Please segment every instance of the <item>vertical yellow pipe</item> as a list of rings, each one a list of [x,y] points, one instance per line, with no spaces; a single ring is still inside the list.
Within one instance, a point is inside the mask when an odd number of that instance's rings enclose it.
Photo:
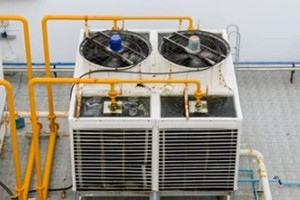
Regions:
[[[26,199],[28,198],[28,194],[30,186],[31,179],[32,175],[32,171],[34,164],[34,146],[33,141],[31,141],[30,150],[29,149],[29,154],[28,158],[27,163],[25,174],[24,181],[23,180],[24,184],[24,199]]]
[[[30,40],[29,25],[27,19],[21,16],[8,16],[0,15],[0,19],[3,20],[13,20],[22,22],[23,26],[23,30],[25,46],[25,53],[27,66],[27,70],[28,80],[31,80],[33,77],[32,65],[31,54]],[[34,159],[33,148],[33,143],[30,147],[30,151],[26,169],[24,181],[24,193],[23,197],[19,197],[19,199],[22,198],[27,199],[31,178],[33,166]]]
[[[11,20],[18,21],[22,22],[23,26],[24,37],[25,45],[25,51],[27,66],[28,79],[30,80],[33,76],[32,67],[31,53],[30,40],[29,27],[27,19],[21,16],[7,15],[0,15],[0,20]]]
[[[23,186],[24,184],[24,199],[27,199],[31,181],[32,174],[34,163],[34,148],[32,140],[31,142],[27,164],[24,179]],[[28,21],[24,18],[24,20],[22,20],[24,28],[25,48],[26,54],[27,72],[28,80],[31,80],[33,77],[32,65],[30,43],[30,37]]]
[[[46,77],[51,78],[50,61],[49,45],[48,36],[47,22],[47,18],[43,18],[42,23],[43,44],[44,50],[45,67],[45,71]],[[51,84],[47,84],[48,103],[49,109],[50,130],[52,133],[54,130],[54,117],[55,119],[53,100],[52,86]]]
[[[55,118],[53,100],[52,86],[51,84],[47,84],[48,103],[49,109],[50,132],[50,134],[48,144],[47,153],[44,166],[45,165],[43,177],[43,187],[44,185],[45,189],[43,192],[44,198],[47,199],[48,197],[48,190],[51,172],[53,158],[54,152],[57,133],[57,131],[55,127]],[[44,47],[45,69],[46,73],[46,77],[51,77],[50,62],[50,56],[49,47],[48,36],[47,19],[43,17],[42,24],[43,41]]]
[[[22,16],[21,20],[23,23],[24,32],[25,46],[26,56],[27,70],[28,76],[28,80],[31,80],[33,78],[32,65],[31,55],[30,42],[30,37],[28,21],[24,18]]]
[[[113,83],[111,84],[110,85],[110,89],[109,93],[108,93],[111,99],[111,104],[116,104],[116,99],[117,93],[115,89],[115,84]]]
[[[48,199],[48,190],[50,181],[53,159],[54,154],[55,150],[56,139],[57,135],[57,128],[55,131],[50,133],[48,144],[48,148],[46,156],[44,169],[43,180],[43,185],[45,189],[43,192],[44,198],[47,199]]]
[[[113,30],[117,30],[119,29],[117,25],[118,20],[122,20],[126,18],[118,16],[86,16],[54,15],[55,16],[47,15],[42,20],[42,27],[44,52],[46,73],[46,77],[51,78],[50,61],[50,54],[49,49],[48,36],[47,21],[52,19],[53,20],[113,20]],[[52,163],[55,146],[56,137],[57,131],[56,127],[53,100],[52,85],[50,81],[47,85],[48,100],[49,112],[50,130],[51,134],[49,140],[47,155],[45,162],[44,178],[43,185],[45,186],[44,197],[47,198],[47,192],[51,173]],[[170,16],[172,17],[144,17],[147,21],[148,19],[159,20],[172,20],[176,19],[180,20],[184,19],[189,21],[189,25],[188,29],[193,31],[193,20],[189,17],[176,17]],[[111,84],[111,88],[110,93],[112,103],[115,103],[117,94],[114,88],[114,84]],[[136,19],[142,18],[137,16],[137,17],[133,19]]]
[[[18,197],[19,200],[23,200],[23,193],[24,189],[22,183],[21,172],[21,168],[19,156],[18,137],[17,135],[15,117],[14,103],[13,96],[13,92],[12,85],[8,82],[4,80],[0,80],[0,85],[2,85],[6,87],[7,91],[7,101],[9,110],[10,118],[11,131],[12,147],[14,164],[15,170],[16,186],[16,190]]]
[[[97,16],[75,15],[47,15],[49,16],[45,16],[42,20],[42,28],[44,53],[45,63],[46,77],[51,78],[50,61],[49,45],[48,38],[48,33],[47,24],[48,20],[112,20],[113,22],[113,29],[118,30],[117,21],[122,20],[187,20],[189,23],[188,30],[192,30],[194,29],[193,24],[193,20],[191,17],[185,16]],[[55,116],[53,102],[52,84],[47,84],[48,102],[49,109],[50,131],[53,132],[55,128]]]
[[[33,136],[34,156],[36,171],[37,183],[36,188],[38,196],[38,200],[44,200],[43,192],[44,188],[43,184],[41,168],[40,150],[39,143],[39,126],[38,124],[35,103],[35,99],[34,84],[30,84],[33,79],[29,82],[28,88],[29,90],[30,105],[31,115],[32,124]]]
[[[113,25],[112,30],[119,30],[118,23],[117,25],[118,20],[114,19],[116,20],[113,20]]]
[[[25,53],[27,66],[27,70],[28,80],[32,79],[33,77],[32,66],[30,40],[29,25],[27,19],[21,16],[5,16],[1,15],[0,18],[2,20],[12,20],[21,21],[23,25],[23,30],[25,45]],[[32,161],[30,166],[30,162],[27,163],[29,163],[26,170],[25,179],[27,185],[25,188],[28,188],[28,189],[25,189],[26,191],[23,191],[24,189],[23,186],[19,182],[23,181],[21,179],[21,171],[16,168],[17,165],[20,165],[20,161],[16,161],[16,159],[19,159],[18,152],[19,154],[18,149],[14,149],[14,155],[16,175],[16,185],[17,183],[16,189],[18,193],[18,196],[19,200],[27,199],[28,193],[29,188],[30,182],[30,177],[28,181],[28,179],[29,175],[31,178],[31,174],[33,165],[33,158],[32,154],[28,157],[31,158],[27,161]],[[10,115],[10,120],[12,121],[13,119],[14,123],[14,126],[12,122],[11,123],[11,125],[15,127],[15,120],[14,115],[15,117],[14,110]],[[13,133],[15,128],[13,129],[12,127],[12,139],[14,138]],[[14,146],[16,145],[17,140],[15,137],[15,142],[13,142]],[[7,100],[13,104],[13,98],[11,100]],[[32,152],[32,148],[33,145],[31,145],[31,153]],[[24,192],[24,196],[23,197],[23,192]],[[9,99],[9,96],[7,93],[8,97]],[[14,105],[10,105],[10,107],[12,106]],[[13,106],[12,109],[14,109]]]

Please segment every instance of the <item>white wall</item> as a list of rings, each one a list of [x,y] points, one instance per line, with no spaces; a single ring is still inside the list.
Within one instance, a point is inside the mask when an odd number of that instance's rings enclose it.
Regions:
[[[241,55],[241,61],[300,61],[300,0],[262,0],[258,1],[242,0],[207,0],[205,1],[197,0],[90,0],[0,0],[0,14],[16,14],[25,16],[30,21],[31,40],[33,55],[33,61],[38,62],[43,61],[43,57],[40,20],[47,14],[93,14],[104,15],[108,14],[127,15],[189,15],[196,19],[200,19],[202,28],[207,29],[211,29],[226,28],[226,26],[233,23],[238,25],[242,34]],[[50,22],[51,56],[51,61],[74,61],[79,32],[79,29],[83,27],[83,22]],[[20,61],[24,61],[22,37],[19,24],[11,21],[11,25],[6,29],[15,30],[8,33],[17,34],[17,40],[9,42],[13,50],[17,53]],[[127,23],[127,27],[144,28],[177,28],[177,23],[151,23],[135,22],[133,23]],[[97,22],[95,27],[110,28],[110,24]],[[2,46],[4,53],[9,52],[9,45],[2,40]]]
[[[6,102],[6,90],[4,86],[0,86],[0,121],[1,121],[3,116],[2,115],[3,113],[2,112],[4,111],[4,107]],[[1,53],[1,49],[0,50],[0,80],[3,80],[4,79],[3,70],[2,62]],[[0,140],[0,144],[1,146],[1,141]],[[1,45],[0,47],[1,48]],[[1,150],[1,147],[0,148]]]

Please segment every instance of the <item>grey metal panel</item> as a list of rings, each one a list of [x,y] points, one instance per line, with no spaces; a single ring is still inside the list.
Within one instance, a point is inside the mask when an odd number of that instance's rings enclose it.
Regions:
[[[159,183],[160,191],[171,190],[179,190],[183,191],[194,190],[234,190],[234,185],[236,166],[237,149],[238,131],[230,129],[224,130],[203,129],[201,130],[160,130],[160,181]]]
[[[99,191],[147,191],[151,190],[151,158],[152,136],[152,130],[120,130],[122,129],[115,130],[110,129],[110,130],[73,130],[74,152],[75,178],[77,191],[86,191],[90,190]]]

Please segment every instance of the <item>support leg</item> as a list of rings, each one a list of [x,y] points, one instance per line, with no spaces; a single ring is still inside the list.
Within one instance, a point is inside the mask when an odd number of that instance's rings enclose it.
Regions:
[[[235,199],[235,192],[233,190],[230,194],[230,198],[228,199],[233,200]]]
[[[153,191],[150,196],[150,200],[160,200],[160,196],[159,192],[155,191]]]
[[[78,192],[75,191],[74,194],[74,200],[80,200],[79,197],[80,197]]]

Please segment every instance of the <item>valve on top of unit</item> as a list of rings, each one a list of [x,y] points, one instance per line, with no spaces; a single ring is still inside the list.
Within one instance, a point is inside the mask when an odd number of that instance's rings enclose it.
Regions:
[[[230,51],[230,47],[228,43],[222,38],[215,34],[203,31],[195,30],[197,31],[181,31],[175,32],[169,35],[164,37],[159,49],[160,54],[166,59],[171,62],[177,65],[192,68],[205,68],[210,67],[216,65],[226,59]]]
[[[151,46],[150,42],[141,35],[137,33],[122,30],[118,31],[112,30],[106,30],[92,33],[90,37],[86,37],[82,42],[80,46],[80,52],[83,57],[90,62],[98,66],[106,67],[111,68],[126,68],[131,66],[135,66],[143,61],[150,55],[151,51]]]

